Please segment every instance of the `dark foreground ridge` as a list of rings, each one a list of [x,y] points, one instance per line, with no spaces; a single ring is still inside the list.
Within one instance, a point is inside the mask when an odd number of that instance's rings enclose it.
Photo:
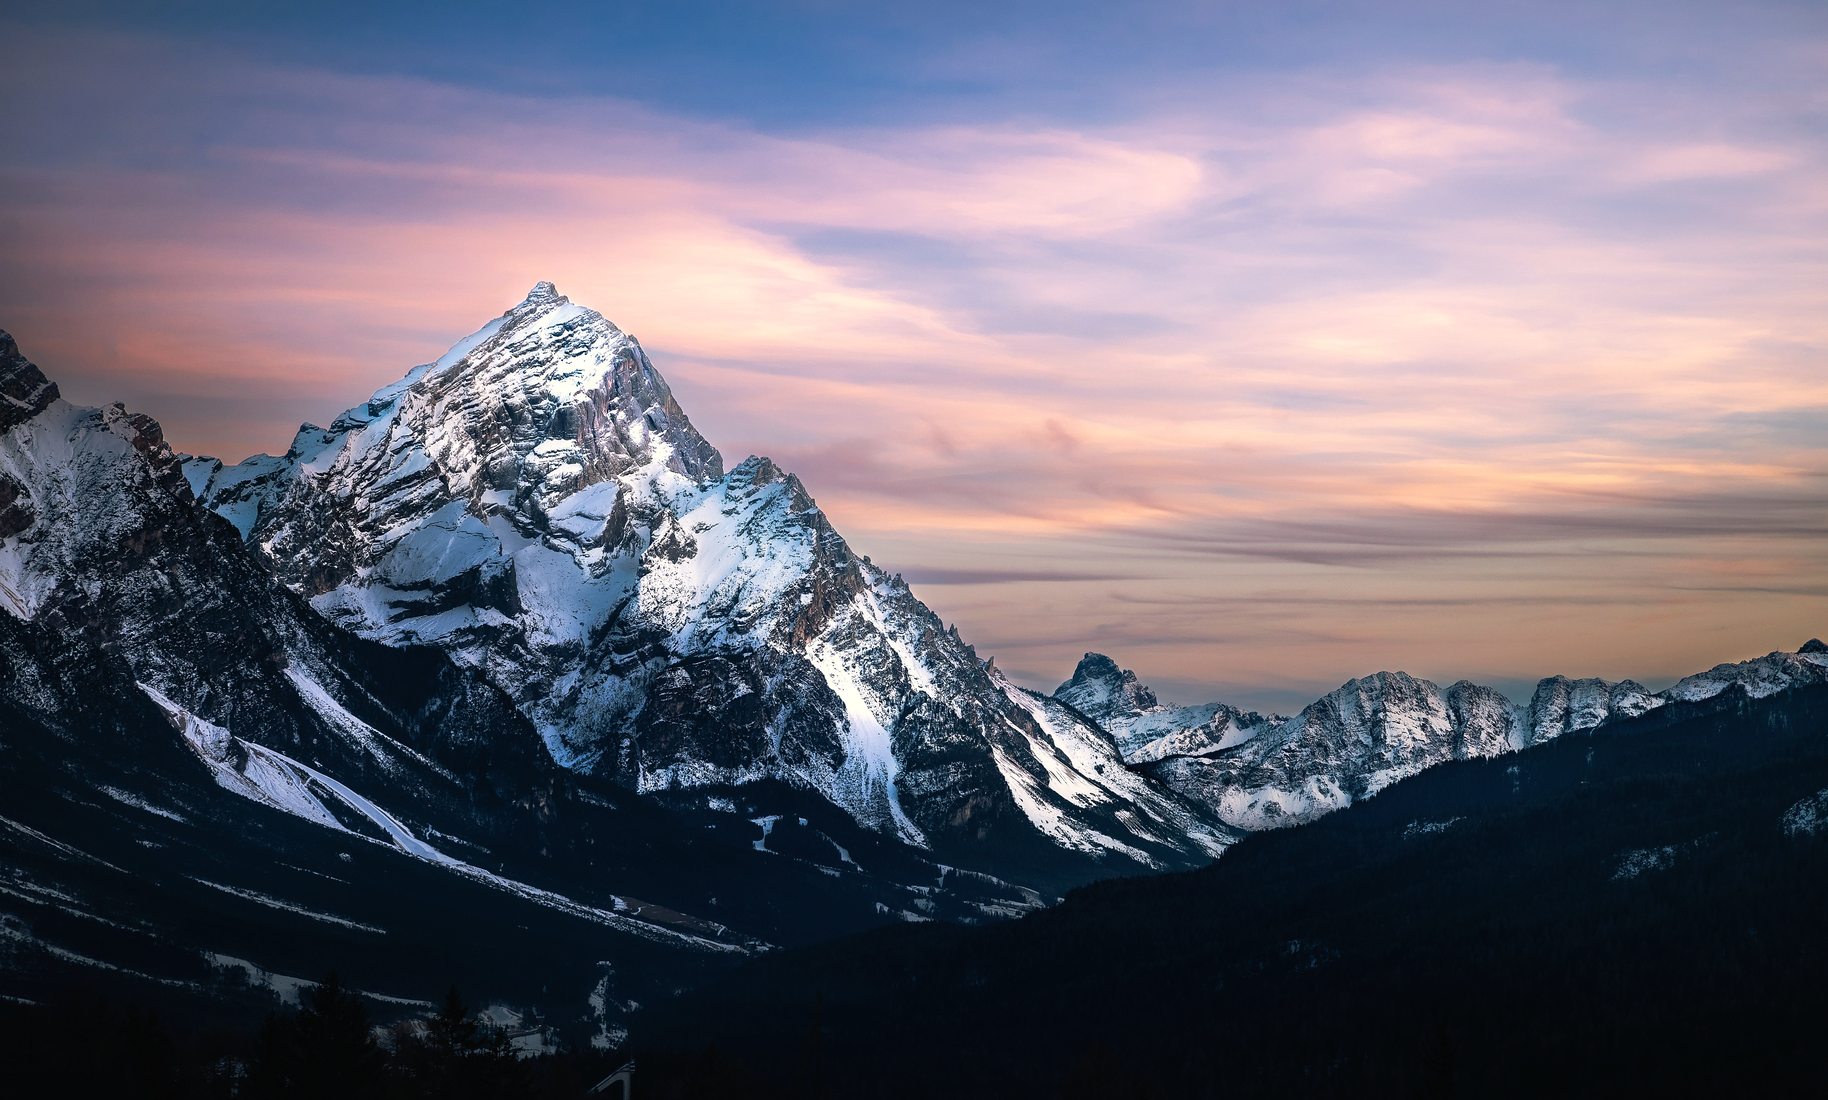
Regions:
[[[1315,825],[1249,837],[1207,870],[1087,886],[1058,907],[1001,927],[904,927],[768,957],[648,1015],[637,1035],[646,1096],[1111,1096],[1688,1094],[1713,1088],[1741,1091],[1814,1078],[1828,1002],[1822,916],[1828,904],[1828,688],[1813,687],[1754,702],[1738,690],[1497,759],[1445,764]]]

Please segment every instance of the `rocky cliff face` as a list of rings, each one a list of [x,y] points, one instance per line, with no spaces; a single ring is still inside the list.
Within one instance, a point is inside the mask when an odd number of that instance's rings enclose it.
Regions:
[[[43,411],[59,398],[59,390],[20,351],[13,336],[0,330],[0,430],[7,430]]]
[[[0,493],[5,530],[0,537],[0,607],[35,639],[35,661],[75,674],[112,667],[131,677],[148,699],[155,694],[242,736],[360,773],[383,775],[426,769],[425,757],[398,738],[460,740],[479,736],[475,724],[513,718],[485,686],[469,677],[451,676],[436,734],[352,658],[347,639],[274,583],[264,565],[245,550],[230,527],[200,508],[156,421],[116,405],[100,409],[72,406],[4,339],[0,341],[0,388],[15,400],[0,440]],[[395,737],[350,738],[351,709],[389,727]],[[56,698],[46,697],[41,708],[49,722],[60,722]]]
[[[1077,665],[1071,678],[1056,689],[1053,698],[1072,706],[1097,721],[1108,722],[1158,709],[1160,704],[1154,692],[1141,682],[1134,671],[1120,668],[1110,657],[1097,653],[1087,653]]]
[[[1079,786],[1101,782],[1058,754],[1041,722],[1001,687],[981,660],[895,577],[855,554],[799,482],[765,458],[750,458],[726,472],[717,451],[699,435],[635,340],[543,283],[508,313],[323,428],[303,427],[287,455],[229,467],[194,459],[188,473],[210,506],[234,522],[285,583],[331,620],[377,642],[436,645],[504,690],[537,727],[555,761],[645,793],[780,781],[821,794],[873,829],[967,859],[974,852],[1057,849],[1157,866],[1203,859],[1218,841],[1201,811],[1156,791],[1172,829],[1143,809],[1083,803]],[[1095,766],[1125,769],[1115,752]]]

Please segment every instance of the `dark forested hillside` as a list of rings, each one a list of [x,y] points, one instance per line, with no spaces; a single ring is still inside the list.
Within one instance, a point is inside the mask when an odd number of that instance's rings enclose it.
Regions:
[[[1828,828],[1811,831],[1828,785],[1828,689],[1810,688],[1752,701],[1737,689],[1506,757],[1441,766],[1315,825],[1250,837],[1204,871],[1104,883],[1075,892],[1062,906],[1001,927],[904,927],[761,959],[721,982],[646,1013],[636,1032],[646,1095],[941,1096],[1005,1095],[1180,1096],[1346,1093],[1464,1095],[1698,1091],[1815,1078],[1828,1006]]]

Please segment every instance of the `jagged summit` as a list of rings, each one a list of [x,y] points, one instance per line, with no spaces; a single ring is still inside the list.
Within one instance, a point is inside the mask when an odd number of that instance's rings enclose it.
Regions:
[[[0,329],[0,430],[4,430],[38,414],[59,398],[59,389],[40,370],[21,353],[12,335]]]
[[[1073,676],[1057,688],[1053,697],[1093,719],[1112,736],[1126,762],[1144,764],[1167,756],[1197,754],[1240,743],[1264,727],[1270,719],[1218,702],[1189,706],[1166,705],[1130,670],[1121,668],[1109,656],[1088,651],[1075,668]]]
[[[569,299],[560,294],[553,282],[543,280],[534,284],[523,300],[522,305],[551,303],[560,304],[569,304]]]
[[[1158,705],[1158,699],[1150,688],[1141,683],[1134,671],[1120,668],[1114,660],[1101,653],[1087,652],[1075,667],[1072,677],[1055,690],[1054,697],[1095,718],[1103,719],[1123,715],[1135,715]]]
[[[246,534],[262,522],[301,477],[316,478],[347,492],[360,486],[394,502],[374,512],[374,520],[396,527],[412,511],[458,497],[475,516],[504,516],[521,535],[567,541],[572,526],[556,510],[559,502],[604,483],[614,483],[615,497],[666,493],[722,476],[722,457],[694,427],[636,341],[595,311],[574,304],[543,281],[521,302],[453,346],[439,359],[419,366],[338,416],[328,429],[304,424],[284,457],[259,456],[226,471],[210,459],[194,460],[191,469],[196,490]]]
[[[76,406],[62,399],[57,388],[19,350],[11,337],[0,333],[0,609],[25,622],[59,608],[65,600],[98,598],[90,589],[106,578],[117,581],[126,561],[141,550],[135,542],[146,525],[160,526],[177,509],[191,520],[199,519],[189,501],[177,507],[167,497],[183,485],[178,465],[155,419],[114,404],[99,408]]]
[[[1828,654],[1828,644],[1817,638],[1812,638],[1801,646],[1797,652],[1804,655],[1817,654]]]
[[[1172,787],[1215,807],[1227,825],[1252,830],[1295,824],[1338,809],[1428,767],[1446,760],[1495,755],[1527,744],[1526,717],[1497,691],[1462,680],[1446,688],[1400,671],[1383,671],[1350,680],[1289,719],[1267,719],[1250,736],[1209,751],[1162,757],[1154,773]]]
[[[1540,680],[1529,704],[1520,736],[1521,743],[1535,744],[1566,733],[1593,728],[1607,721],[1634,716],[1654,708],[1660,701],[1643,685],[1628,679],[1614,683],[1595,678],[1572,679],[1557,675]]]
[[[1828,683],[1828,647],[1813,649],[1807,646],[1795,653],[1777,651],[1747,661],[1719,665],[1707,671],[1686,677],[1662,693],[1661,697],[1686,700],[1704,699],[1736,686],[1753,698],[1760,698],[1804,684]]]

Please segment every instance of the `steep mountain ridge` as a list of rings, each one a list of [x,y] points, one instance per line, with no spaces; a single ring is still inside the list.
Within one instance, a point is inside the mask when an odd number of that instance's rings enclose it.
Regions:
[[[1778,652],[1693,675],[1658,694],[1631,680],[1617,682],[1552,676],[1539,681],[1528,704],[1517,705],[1495,690],[1462,680],[1446,687],[1399,672],[1382,672],[1352,680],[1290,718],[1245,715],[1223,702],[1179,708],[1163,704],[1135,675],[1104,655],[1089,652],[1054,696],[1103,724],[1124,748],[1125,759],[1169,787],[1214,809],[1224,824],[1245,832],[1302,823],[1374,794],[1391,783],[1445,761],[1494,756],[1639,715],[1673,701],[1699,701],[1736,685],[1755,698],[1828,680],[1828,654],[1817,644],[1794,653]]]
[[[162,787],[202,780],[245,800],[462,870],[462,861],[424,839],[441,834],[460,851],[495,850],[499,866],[510,848],[561,844],[547,832],[569,801],[566,776],[540,752],[532,730],[500,691],[427,648],[385,648],[347,635],[279,585],[222,520],[200,508],[156,421],[116,405],[97,410],[64,402],[2,334],[7,390],[50,394],[0,432],[0,475],[32,509],[0,543],[0,606],[9,627],[0,640],[5,703],[16,719],[4,746],[10,754],[64,754],[73,792],[84,785],[76,762],[114,731],[123,763],[158,759],[173,744],[189,753],[192,767],[160,780]],[[134,704],[94,720],[92,699],[124,697]],[[225,823],[239,811],[213,808]]]
[[[304,426],[283,458],[258,457],[233,468],[196,458],[186,468],[208,505],[231,520],[286,584],[332,621],[376,642],[434,644],[512,696],[560,764],[647,793],[780,781],[821,794],[867,826],[961,863],[1176,865],[1202,862],[1228,838],[1199,807],[1142,783],[1143,802],[1116,800],[1096,768],[1126,769],[1119,756],[1063,755],[1050,731],[900,580],[851,551],[798,479],[756,456],[726,472],[633,338],[543,283],[506,314],[322,429]]]
[[[460,973],[608,1028],[613,1007],[724,955],[901,920],[1005,918],[1044,903],[1036,891],[918,857],[824,805],[791,792],[768,795],[789,818],[771,832],[756,823],[768,809],[721,790],[714,806],[670,807],[553,763],[533,725],[503,691],[434,647],[366,641],[335,625],[282,585],[231,524],[198,504],[187,471],[150,417],[72,405],[0,334],[7,427],[0,431],[0,482],[7,486],[9,529],[0,539],[0,975],[12,997],[117,973],[153,989],[217,990],[210,959],[230,956],[251,973],[320,976],[328,966],[429,997]],[[450,960],[470,914],[490,929],[541,928],[556,936],[537,973]],[[588,1007],[595,961],[619,974]],[[240,984],[222,995],[265,996]]]
[[[1467,682],[1445,688],[1393,672],[1353,681],[1290,719],[1220,704],[1171,707],[1109,658],[1090,653],[1044,707],[996,675],[905,586],[848,547],[798,480],[760,456],[726,470],[632,336],[543,283],[507,313],[322,428],[304,425],[285,457],[258,457],[233,468],[194,459],[186,470],[211,507],[231,519],[286,583],[335,623],[382,643],[435,645],[509,694],[560,764],[644,793],[708,791],[778,780],[828,799],[865,826],[979,868],[1093,859],[1157,867],[1200,861],[1239,831],[1307,820],[1441,761],[1508,751],[1659,705],[1640,684],[1546,678],[1525,708]],[[1079,751],[1062,756],[1054,733],[1067,729]],[[1145,773],[1139,781],[1108,782],[1127,765]]]
[[[1162,757],[1151,772],[1169,786],[1213,805],[1226,824],[1253,831],[1307,821],[1376,793],[1396,781],[1446,760],[1497,755],[1523,746],[1513,705],[1498,692],[1463,680],[1445,688],[1401,672],[1382,672],[1352,680],[1314,703],[1294,717],[1268,727],[1242,743],[1197,754]]]
[[[1181,706],[1163,704],[1132,670],[1124,669],[1106,655],[1088,651],[1075,668],[1073,675],[1055,690],[1051,697],[1076,709],[1110,733],[1126,761],[1137,765],[1174,755],[1188,755],[1235,746],[1287,718],[1244,711],[1221,702]]]

